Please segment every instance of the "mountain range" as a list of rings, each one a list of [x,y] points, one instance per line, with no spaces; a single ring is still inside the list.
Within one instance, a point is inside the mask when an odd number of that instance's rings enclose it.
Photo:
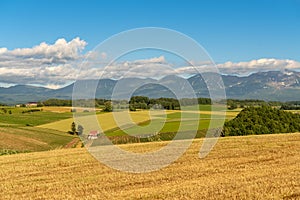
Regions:
[[[42,101],[50,98],[71,99],[74,85],[83,93],[95,92],[97,98],[103,98],[110,99],[114,91],[114,98],[124,99],[129,96],[136,95],[147,96],[151,98],[168,97],[175,97],[174,93],[179,94],[178,98],[187,97],[191,97],[191,89],[193,89],[198,97],[209,97],[208,89],[203,77],[209,77],[213,80],[217,78],[216,74],[210,73],[195,75],[186,79],[178,76],[170,75],[158,80],[153,79],[131,78],[126,78],[118,80],[107,79],[95,80],[80,80],[65,87],[58,89],[54,89],[25,85],[18,85],[7,88],[0,87],[0,103],[11,104],[24,103],[32,101]],[[300,100],[300,72],[286,70],[282,71],[270,71],[254,73],[248,76],[225,75],[221,75],[225,88],[227,98],[242,99],[258,99],[270,101],[291,101]],[[89,91],[90,86],[97,85],[96,91]],[[214,84],[218,84],[220,80],[216,80]]]

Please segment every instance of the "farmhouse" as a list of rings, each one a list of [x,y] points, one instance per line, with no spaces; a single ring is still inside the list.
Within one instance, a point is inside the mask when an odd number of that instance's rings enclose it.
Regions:
[[[38,103],[39,102],[28,102],[26,105],[26,107],[37,107]]]
[[[90,131],[90,133],[88,135],[87,139],[92,140],[97,139],[99,134],[99,131],[95,130],[94,130]]]

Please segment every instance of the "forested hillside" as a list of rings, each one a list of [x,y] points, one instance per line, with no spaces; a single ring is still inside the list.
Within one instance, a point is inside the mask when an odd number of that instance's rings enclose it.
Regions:
[[[300,132],[300,115],[270,107],[271,106],[262,106],[260,107],[250,107],[246,108],[239,113],[235,118],[225,123],[223,131],[223,135],[228,135],[232,136],[241,135],[266,134],[281,133]]]

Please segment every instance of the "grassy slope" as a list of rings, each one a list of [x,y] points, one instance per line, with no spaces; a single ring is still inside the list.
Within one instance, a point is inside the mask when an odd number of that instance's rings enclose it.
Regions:
[[[12,111],[12,114],[5,113],[1,109],[0,116],[0,152],[6,152],[6,150],[10,150],[22,152],[35,151],[41,151],[59,148],[63,147],[74,139],[74,136],[69,135],[65,132],[61,132],[56,130],[52,130],[35,127],[30,127],[43,124],[72,117],[72,113],[58,113],[46,111],[35,112],[29,113],[21,113],[31,108],[23,108],[1,107],[6,109]]]
[[[0,127],[0,149],[7,149],[21,151],[41,151],[53,149],[60,148],[64,147],[67,143],[71,142],[75,137],[68,134],[53,130],[49,130],[40,128],[32,127]]]
[[[178,160],[168,167],[155,172],[143,174],[133,174],[116,171],[105,166],[97,161],[83,149],[70,149],[24,154],[20,154],[0,157],[0,182],[1,199],[300,199],[300,170],[299,166],[300,160],[300,133],[295,134],[284,134],[220,138],[217,144],[210,154],[204,159],[198,159],[199,148],[203,140],[196,140],[188,151]],[[155,143],[124,145],[119,146],[128,150],[143,151],[164,146],[164,142]]]

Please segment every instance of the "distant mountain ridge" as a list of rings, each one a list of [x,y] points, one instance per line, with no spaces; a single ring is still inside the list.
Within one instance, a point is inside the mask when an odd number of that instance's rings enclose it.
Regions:
[[[259,72],[243,77],[232,75],[221,75],[226,91],[227,98],[246,99],[257,99],[273,101],[287,101],[300,100],[300,72],[286,70],[282,71],[275,71]],[[123,98],[129,95],[138,95],[147,96],[152,98],[167,97],[171,97],[176,98],[175,93],[166,88],[169,88],[180,91],[180,97],[191,97],[190,91],[190,87],[192,87],[198,97],[209,97],[209,93],[206,86],[203,76],[208,74],[198,74],[186,79],[172,75],[164,77],[161,80],[134,78],[125,78],[118,81],[110,79],[92,80],[79,80],[77,85],[86,85],[86,89],[91,85],[98,83],[96,91],[96,98],[110,98],[116,85],[126,86],[129,90],[133,89],[134,93],[130,94],[125,91],[118,97]],[[38,87],[25,85],[18,85],[7,88],[0,88],[0,102],[8,104],[25,103],[31,101],[39,101],[51,98],[70,99],[72,98],[73,89],[75,82],[65,87],[58,89],[50,89],[42,87]]]

